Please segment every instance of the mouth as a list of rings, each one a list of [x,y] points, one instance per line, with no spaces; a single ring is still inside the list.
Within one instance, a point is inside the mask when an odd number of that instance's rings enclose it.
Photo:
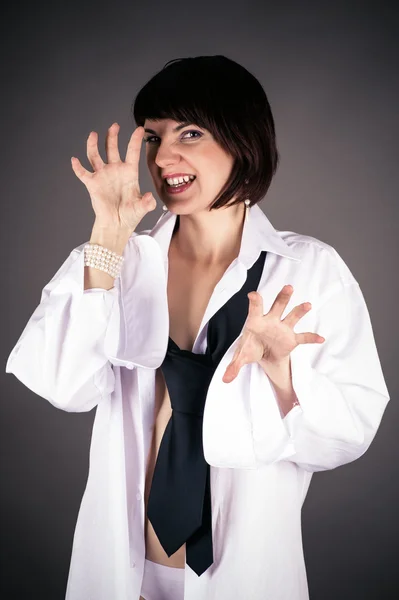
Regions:
[[[165,179],[164,184],[167,193],[170,194],[176,194],[181,193],[185,191],[190,187],[191,187],[194,182],[196,178],[195,176],[190,176],[190,180],[170,185]]]

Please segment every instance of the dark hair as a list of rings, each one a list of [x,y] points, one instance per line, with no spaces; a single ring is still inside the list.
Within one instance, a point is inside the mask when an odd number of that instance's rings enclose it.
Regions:
[[[216,209],[228,204],[232,206],[249,197],[251,206],[259,202],[266,194],[277,168],[279,157],[276,145],[274,121],[266,94],[257,78],[236,62],[221,55],[175,59],[166,63],[162,70],[152,77],[137,94],[132,109],[137,126],[144,126],[145,119],[157,120],[167,118],[180,122],[193,123],[209,131],[222,148],[235,159],[230,177],[210,207]],[[236,201],[228,203],[235,195]]]

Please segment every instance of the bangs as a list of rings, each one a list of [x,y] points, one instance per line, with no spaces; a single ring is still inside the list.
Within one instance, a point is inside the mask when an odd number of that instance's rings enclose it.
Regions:
[[[223,70],[223,62],[227,60],[223,57],[197,57],[199,58],[176,59],[170,62],[141,89],[135,100],[133,111],[134,118],[138,126],[143,126],[146,118],[155,121],[162,119],[171,119],[180,123],[192,123],[213,132],[220,119],[229,119],[229,111],[235,107],[231,95],[231,87],[238,84],[237,76],[234,83],[225,65]],[[220,70],[225,71],[222,78]],[[235,115],[231,114],[232,120]]]

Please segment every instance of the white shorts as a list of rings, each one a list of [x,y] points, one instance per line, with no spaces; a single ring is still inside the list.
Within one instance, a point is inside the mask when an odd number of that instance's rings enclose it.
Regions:
[[[183,600],[184,596],[184,583],[185,569],[166,566],[145,559],[143,580],[140,594],[146,600]]]

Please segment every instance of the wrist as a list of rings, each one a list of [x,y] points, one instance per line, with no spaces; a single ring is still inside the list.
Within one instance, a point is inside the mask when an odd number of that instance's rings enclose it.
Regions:
[[[97,244],[121,255],[122,255],[124,250],[133,231],[129,229],[116,226],[114,227],[107,226],[107,227],[100,226],[99,224],[95,223],[92,229],[90,240],[90,244]]]
[[[258,361],[260,365],[270,381],[281,409],[284,417],[295,406],[300,404],[292,384],[292,379],[290,355],[278,363],[270,363],[265,360]]]
[[[265,359],[261,359],[259,362],[265,373],[271,377],[286,378],[288,373],[290,380],[291,378],[291,364],[290,355],[289,355],[277,363],[268,361]]]

